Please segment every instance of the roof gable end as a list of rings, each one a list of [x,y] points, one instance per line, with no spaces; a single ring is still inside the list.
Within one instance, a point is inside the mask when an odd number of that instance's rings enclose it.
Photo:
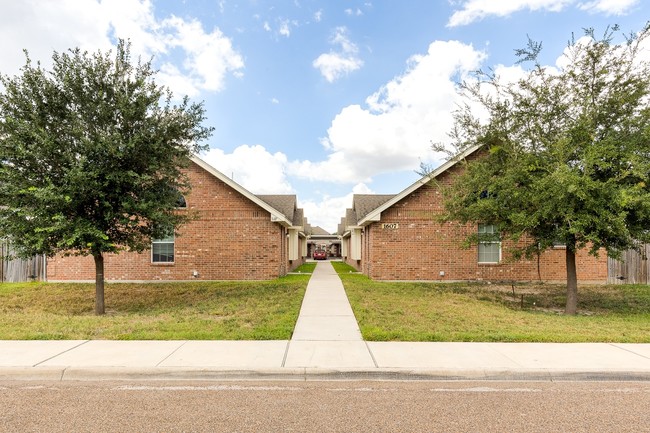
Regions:
[[[453,167],[461,161],[472,155],[482,147],[482,145],[476,145],[453,157],[441,165],[429,174],[423,177],[393,197],[360,218],[358,225],[363,226],[375,221],[379,221],[382,212],[391,207],[406,197]]]
[[[201,159],[196,156],[192,156],[190,160],[209,173],[219,180],[227,185],[245,197],[271,214],[271,221],[276,222],[284,226],[291,226],[292,222],[282,212],[252,193]]]

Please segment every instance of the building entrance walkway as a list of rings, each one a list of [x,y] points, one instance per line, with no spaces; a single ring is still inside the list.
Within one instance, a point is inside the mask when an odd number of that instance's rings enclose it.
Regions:
[[[329,261],[318,262],[309,282],[292,338],[289,344],[284,367],[324,368],[371,368],[376,366],[367,344],[363,341],[359,327],[340,279]]]

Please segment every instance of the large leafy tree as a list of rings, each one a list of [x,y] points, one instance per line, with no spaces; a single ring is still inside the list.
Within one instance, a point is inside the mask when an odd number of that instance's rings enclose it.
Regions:
[[[154,83],[151,62],[132,64],[128,42],[120,41],[115,51],[90,53],[76,49],[63,53],[54,52],[51,72],[31,62],[26,52],[26,63],[17,76],[0,75],[0,235],[10,241],[21,256],[66,254],[92,255],[96,270],[95,314],[104,314],[104,254],[128,250],[140,252],[150,247],[151,239],[166,236],[190,217],[176,210],[179,195],[187,192],[190,186],[182,171],[192,154],[203,148],[199,143],[211,135],[212,129],[203,127],[204,111],[202,104],[190,103],[187,98],[174,105],[171,91]]]
[[[479,72],[460,87],[466,103],[455,112],[455,125],[451,133],[458,151],[474,146],[482,146],[482,156],[467,163],[465,171],[447,191],[445,219],[497,224],[502,238],[515,241],[514,255],[535,255],[560,242],[566,245],[567,290],[566,314],[577,313],[576,252],[584,247],[595,256],[604,250],[615,258],[624,250],[634,248],[650,239],[650,70],[643,58],[643,44],[647,45],[650,27],[615,41],[621,34],[617,26],[608,28],[603,37],[595,38],[593,30],[587,30],[584,37],[570,40],[559,67],[542,67],[537,60],[542,45],[529,40],[527,48],[516,51],[522,61],[531,61],[532,65],[517,82],[504,81],[495,72]],[[470,241],[481,242],[477,234]]]

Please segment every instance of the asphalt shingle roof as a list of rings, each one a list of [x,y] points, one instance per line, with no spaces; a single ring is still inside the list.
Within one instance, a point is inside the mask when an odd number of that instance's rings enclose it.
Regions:
[[[293,220],[293,216],[296,208],[296,195],[258,195],[256,196],[285,215],[289,220]]]
[[[371,212],[395,196],[395,194],[388,194],[384,195],[374,194],[355,194],[353,197],[353,207],[356,214],[356,219],[355,224],[366,216]],[[352,222],[348,220],[348,225]]]
[[[324,229],[318,226],[314,226],[316,227],[312,227],[311,232],[310,234],[315,235],[329,235],[331,234]]]

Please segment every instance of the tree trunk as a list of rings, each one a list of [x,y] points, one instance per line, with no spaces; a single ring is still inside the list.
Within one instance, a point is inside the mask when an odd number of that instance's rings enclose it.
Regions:
[[[575,238],[571,238],[566,245],[566,261],[567,283],[567,297],[566,301],[565,314],[574,315],[577,313],[577,278],[575,242]]]
[[[96,285],[95,308],[95,315],[102,315],[105,313],[104,292],[104,261],[102,253],[95,253],[93,255],[95,263],[96,275]]]

